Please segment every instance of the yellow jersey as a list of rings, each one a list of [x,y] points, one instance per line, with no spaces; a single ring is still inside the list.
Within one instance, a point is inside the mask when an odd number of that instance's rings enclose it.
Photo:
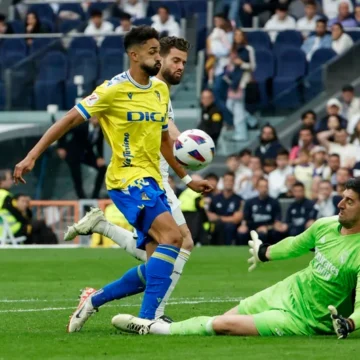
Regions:
[[[97,87],[93,93],[74,107],[86,120],[93,116],[97,116],[106,139],[112,150],[112,158],[107,170],[106,183],[108,189],[125,189],[136,180],[148,177],[154,178],[162,188],[162,183],[159,166],[160,160],[160,151],[162,131],[168,131],[168,113],[169,91],[167,85],[157,78],[151,78],[148,85],[140,85],[131,77],[130,72],[126,71]]]

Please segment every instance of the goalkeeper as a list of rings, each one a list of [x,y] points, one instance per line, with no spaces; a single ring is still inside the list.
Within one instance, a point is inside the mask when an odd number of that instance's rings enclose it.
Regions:
[[[259,262],[264,262],[294,258],[308,253],[310,249],[315,248],[315,255],[308,267],[279,282],[271,287],[241,301],[239,305],[222,315],[213,317],[198,317],[180,322],[168,324],[136,318],[130,315],[116,315],[112,321],[113,325],[121,330],[143,334],[184,335],[202,335],[277,336],[331,334],[335,332],[339,338],[346,338],[348,334],[360,327],[360,177],[351,179],[347,182],[343,197],[338,206],[340,210],[339,215],[320,219],[304,232],[296,237],[289,237],[274,245],[263,244],[257,237],[257,233],[253,231],[249,242],[251,257],[249,271],[253,270]],[[356,302],[353,310],[352,292],[356,287]]]

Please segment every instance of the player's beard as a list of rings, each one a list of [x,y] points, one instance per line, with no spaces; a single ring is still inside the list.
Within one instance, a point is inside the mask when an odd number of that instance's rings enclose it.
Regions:
[[[161,65],[160,61],[159,63],[156,63],[155,65],[151,67],[146,64],[141,64],[140,66],[143,71],[150,76],[154,76],[157,75],[161,67],[157,65],[160,64]]]
[[[164,69],[161,73],[161,74],[168,84],[173,85],[178,85],[181,81],[182,77],[182,73],[181,76],[176,76],[175,73],[171,73],[170,69]]]

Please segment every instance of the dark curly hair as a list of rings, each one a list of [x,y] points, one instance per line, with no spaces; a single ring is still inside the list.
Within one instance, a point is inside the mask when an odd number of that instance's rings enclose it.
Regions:
[[[159,40],[159,33],[153,28],[152,27],[143,25],[144,26],[139,26],[132,29],[125,35],[124,42],[124,47],[126,51],[131,47],[135,45],[142,45],[147,41],[151,39],[155,39]]]
[[[167,56],[172,48],[175,48],[181,51],[188,53],[188,50],[189,52],[191,46],[189,42],[185,39],[173,36],[169,37],[164,37],[160,39],[160,56],[165,57]]]

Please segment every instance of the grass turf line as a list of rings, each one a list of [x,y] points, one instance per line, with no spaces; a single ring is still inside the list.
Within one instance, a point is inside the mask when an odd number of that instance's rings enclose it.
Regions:
[[[105,306],[91,318],[80,333],[66,334],[65,329],[71,310],[58,310],[15,312],[21,310],[38,310],[46,308],[76,308],[78,290],[85,286],[99,287],[119,277],[130,267],[139,263],[119,249],[72,249],[68,250],[31,250],[25,251],[3,250],[0,254],[0,359],[113,359],[126,358],[131,360],[146,359],[182,359],[187,357],[200,360],[213,358],[219,360],[232,358],[247,359],[325,359],[337,359],[357,355],[359,337],[356,333],[344,341],[338,341],[335,337],[247,338],[215,337],[142,337],[120,334],[110,324],[111,317],[118,313],[137,314],[142,296],[131,297]],[[236,305],[236,299],[250,295],[273,284],[288,275],[306,266],[312,255],[290,261],[265,264],[251,274],[247,273],[247,248],[203,248],[194,250],[178,286],[174,292],[172,302],[167,309],[167,314],[178,321],[193,316],[219,314]]]

